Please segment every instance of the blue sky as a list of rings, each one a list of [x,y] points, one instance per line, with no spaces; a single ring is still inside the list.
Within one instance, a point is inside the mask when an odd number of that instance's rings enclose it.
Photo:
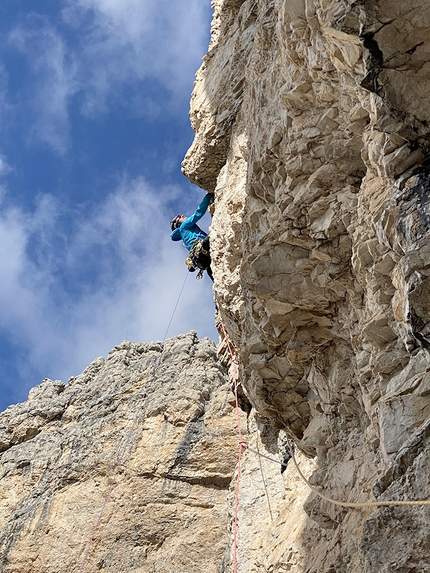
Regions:
[[[10,404],[25,400],[29,389],[45,378],[67,380],[123,340],[146,341],[162,339],[187,272],[184,262],[187,250],[169,239],[169,220],[177,213],[192,213],[205,192],[191,185],[180,172],[180,163],[193,137],[188,118],[189,101],[195,73],[208,46],[211,11],[209,0],[1,0],[0,7],[0,290],[0,411]],[[168,336],[196,329],[199,335],[217,338],[213,323],[213,298],[210,280],[197,281],[190,275]],[[211,220],[207,214],[201,224],[206,230]]]

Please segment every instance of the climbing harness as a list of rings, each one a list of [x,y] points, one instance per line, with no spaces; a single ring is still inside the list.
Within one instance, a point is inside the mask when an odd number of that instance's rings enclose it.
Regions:
[[[219,322],[224,335],[224,339],[231,357],[233,382],[239,443],[236,484],[235,489],[235,502],[233,524],[233,572],[237,573],[237,553],[239,494],[241,475],[241,465],[242,455],[244,451],[248,451],[259,457],[281,465],[281,469],[286,467],[286,462],[275,459],[262,453],[258,450],[251,448],[243,438],[240,421],[238,394],[238,362],[236,354],[234,352],[224,325],[222,321]],[[296,459],[294,443],[287,440],[287,446],[294,464],[299,475],[306,485],[317,495],[321,498],[335,505],[353,509],[358,509],[370,507],[391,506],[430,506],[430,500],[398,500],[359,502],[347,502],[336,500],[326,495],[313,486],[305,476],[302,471]],[[268,500],[269,508],[271,514],[269,498]]]
[[[119,470],[123,462],[137,425],[149,388],[155,377],[157,367],[161,358],[165,342],[182,295],[188,275],[187,272],[181,288],[168,325],[153,364],[150,374],[142,389],[138,405],[129,430],[120,449],[114,469],[109,481],[107,492],[101,509],[87,545],[82,561],[79,573],[83,572],[86,564],[97,533],[101,525],[101,521],[113,490],[116,484],[115,480]]]
[[[208,250],[204,248],[202,240],[196,240],[193,244],[192,249],[191,249],[185,262],[188,268],[189,272],[194,272],[198,267],[199,271],[196,277],[197,280],[201,280],[203,276],[203,271],[208,269],[210,265],[210,255]],[[207,258],[207,262],[202,260],[202,257]]]

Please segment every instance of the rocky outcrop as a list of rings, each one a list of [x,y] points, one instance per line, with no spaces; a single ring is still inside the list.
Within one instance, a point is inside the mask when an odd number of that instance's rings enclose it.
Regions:
[[[81,374],[65,385],[57,381],[46,380],[31,391],[27,402],[8,408],[0,417],[0,570],[6,573],[51,573],[87,571],[185,572],[222,570],[229,559],[228,514],[229,486],[235,467],[237,452],[236,423],[226,372],[217,359],[215,344],[207,339],[198,340],[194,333],[167,340],[160,355],[160,343],[146,344],[122,343],[111,351],[106,359],[98,358]]]
[[[279,430],[294,437],[299,448],[317,464],[311,481],[329,496],[346,501],[385,499],[428,499],[430,387],[430,272],[429,149],[430,9],[426,0],[401,1],[285,0],[215,0],[211,48],[199,72],[191,105],[191,119],[197,135],[182,167],[191,180],[216,194],[211,237],[216,297],[222,320],[241,358],[241,382],[256,412],[260,431],[272,435],[269,447],[276,451]],[[428,507],[343,510],[311,494],[305,503],[298,535],[292,540],[288,524],[288,501],[279,501],[280,523],[269,525],[270,534],[262,534],[255,522],[242,525],[242,547],[258,547],[251,562],[239,564],[239,571],[362,572],[430,572]]]

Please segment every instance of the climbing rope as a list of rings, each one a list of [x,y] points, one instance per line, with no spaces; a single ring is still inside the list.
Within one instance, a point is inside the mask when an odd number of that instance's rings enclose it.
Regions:
[[[107,492],[104,498],[103,504],[98,516],[95,526],[94,526],[83,557],[79,573],[83,572],[85,567],[97,533],[101,525],[101,521],[113,490],[116,484],[115,479],[122,464],[129,445],[133,436],[139,418],[143,408],[145,399],[147,395],[149,387],[155,377],[157,367],[161,358],[165,342],[182,295],[188,275],[188,269],[186,274],[175,305],[158,352],[156,356],[149,376],[142,389],[137,408],[129,430],[127,434],[118,456],[113,473],[110,478]]]
[[[238,363],[236,355],[233,351],[224,325],[221,320],[221,325],[229,353],[231,357],[233,368],[233,377],[239,440],[238,468],[237,472],[234,517],[234,535],[233,558],[233,572],[237,573],[237,546],[238,524],[238,516],[239,494],[241,471],[241,460],[243,452],[246,450],[261,458],[264,458],[285,467],[286,463],[261,453],[260,451],[252,448],[244,441],[241,430],[238,397],[237,388],[238,390]],[[348,508],[358,509],[370,507],[391,506],[426,506],[430,505],[430,500],[398,500],[358,502],[348,502],[336,500],[326,495],[310,483],[303,473],[297,461],[293,448],[287,440],[287,445],[296,468],[299,475],[306,485],[317,495],[321,498],[335,505]]]
[[[241,475],[241,461],[243,450],[242,445],[243,441],[241,429],[240,414],[238,399],[238,390],[237,385],[238,381],[237,368],[237,362],[234,360],[233,365],[234,393],[235,397],[235,408],[237,419],[237,424],[240,441],[239,442],[236,485],[235,490],[234,526],[233,524],[234,531],[233,540],[234,544],[233,559],[233,569],[234,573],[237,573],[237,553],[238,521],[239,499]]]
[[[267,504],[268,504],[268,508],[272,524],[274,522],[272,510],[271,506],[270,497],[268,490],[264,473],[262,463],[262,456],[260,455],[258,457],[261,476],[262,476],[262,480],[266,496]],[[257,436],[257,450],[259,454],[260,454],[260,451],[258,445],[258,433]]]
[[[312,485],[302,472],[298,464],[294,453],[294,449],[287,443],[290,452],[295,466],[301,478],[313,492],[323,499],[335,505],[343,507],[359,509],[368,507],[391,506],[421,506],[430,505],[430,500],[401,500],[395,501],[395,500],[367,502],[345,502],[336,500],[324,494]]]

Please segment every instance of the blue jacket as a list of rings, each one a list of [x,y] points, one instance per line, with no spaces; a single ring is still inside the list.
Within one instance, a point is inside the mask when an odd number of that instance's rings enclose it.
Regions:
[[[208,192],[205,196],[197,208],[193,215],[184,220],[180,227],[171,232],[170,237],[173,241],[178,241],[182,239],[183,243],[189,251],[192,249],[193,243],[197,240],[202,240],[208,235],[195,224],[201,219],[206,212],[212,196]]]

